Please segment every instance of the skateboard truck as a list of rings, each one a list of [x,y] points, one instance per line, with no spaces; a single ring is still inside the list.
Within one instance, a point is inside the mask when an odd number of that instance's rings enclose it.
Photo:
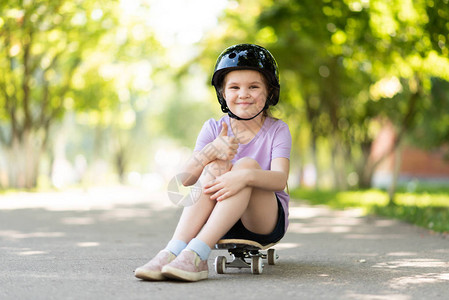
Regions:
[[[278,257],[275,249],[268,249],[274,245],[274,244],[263,246],[256,242],[248,240],[228,239],[230,240],[222,240],[218,241],[215,247],[217,249],[227,249],[230,255],[231,255],[232,261],[228,262],[225,256],[217,256],[215,260],[215,271],[219,274],[224,274],[227,268],[250,268],[253,274],[262,274],[264,265],[262,260],[267,259],[269,265],[274,265]],[[267,253],[262,253],[261,250],[267,250]]]

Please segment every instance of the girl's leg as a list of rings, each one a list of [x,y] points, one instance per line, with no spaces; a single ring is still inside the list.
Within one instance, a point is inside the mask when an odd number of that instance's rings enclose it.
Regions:
[[[207,244],[212,248],[219,239],[226,234],[233,225],[240,219],[247,229],[255,233],[262,234],[268,234],[273,231],[277,221],[278,211],[278,206],[276,197],[274,192],[264,190],[250,187],[246,187],[236,194],[231,197],[216,203],[206,223],[203,227],[197,238]],[[245,158],[240,160],[233,166],[231,171],[241,169],[261,169],[255,160],[249,158]]]
[[[210,200],[208,195],[202,193],[197,202],[193,205],[184,209],[172,239],[164,250],[160,251],[156,256],[146,264],[140,267],[135,270],[135,277],[146,280],[165,280],[166,278],[162,273],[162,268],[174,260],[179,253],[199,232],[208,218],[216,203],[216,200]],[[217,160],[207,165],[199,180],[203,186],[209,181],[229,170],[231,166],[231,162],[221,161]],[[207,269],[207,264],[202,267]],[[203,276],[207,277],[207,273]]]
[[[216,200],[210,200],[209,195],[202,193],[195,204],[184,208],[176,229],[171,240],[180,240],[188,243],[195,237],[196,237],[208,219],[216,204]],[[232,165],[229,161],[215,160],[207,165],[199,179],[201,187],[203,186],[208,182],[225,173],[229,171]]]
[[[195,222],[196,229],[203,227],[199,233],[179,255],[174,261],[164,266],[161,273],[165,277],[189,281],[196,281],[208,278],[208,271],[207,260],[210,250],[221,237],[241,218],[247,228],[256,233],[267,234],[273,231],[277,220],[278,210],[278,205],[274,193],[257,189],[246,187],[233,196],[220,202],[213,201],[213,205],[207,194],[202,201],[208,203],[207,208],[210,210],[209,215],[202,210],[196,210],[204,213],[201,217],[201,222]],[[185,218],[182,217],[175,236],[191,237],[195,230],[189,230],[190,235],[186,235],[187,231],[182,230],[181,226],[192,226],[185,220],[199,218],[194,213],[194,209],[190,210],[185,210]],[[233,167],[231,171],[246,168],[260,168],[257,162],[251,159],[244,159],[238,161]],[[180,235],[181,231],[184,235]]]

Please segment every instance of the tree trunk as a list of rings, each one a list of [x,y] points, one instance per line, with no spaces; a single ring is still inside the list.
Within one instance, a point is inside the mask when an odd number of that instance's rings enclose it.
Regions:
[[[374,170],[372,169],[366,168],[360,173],[359,178],[359,187],[363,189],[367,189],[372,187],[372,181],[374,174]]]
[[[29,132],[23,134],[22,139],[14,138],[11,144],[5,150],[7,161],[6,160],[7,178],[6,187],[10,188],[29,189],[37,187],[37,181],[39,173],[39,164],[43,147],[42,139],[38,136]]]
[[[126,156],[127,152],[126,147],[120,146],[119,145],[119,150],[118,148],[114,155],[115,161],[114,159],[116,170],[117,170],[119,182],[124,185],[126,182],[125,174],[126,170],[127,163],[126,162]]]
[[[331,161],[332,169],[334,176],[334,185],[335,189],[340,190],[347,190],[347,184],[345,166],[345,159],[342,147],[338,138],[334,136],[331,139],[331,156],[332,154]]]
[[[314,135],[312,138],[311,144],[312,142],[312,161],[315,168],[316,175],[314,185],[314,189],[317,190],[318,190],[319,186],[318,184],[321,180],[321,173],[319,168],[318,159],[317,149],[316,142],[316,138]]]
[[[402,158],[402,146],[401,148],[402,143],[398,143],[400,144],[396,147],[394,154],[394,163],[391,184],[388,190],[389,200],[388,206],[392,206],[396,205],[395,200],[395,196],[397,188],[397,184],[400,171],[401,164]]]
[[[371,151],[372,143],[370,142],[366,142],[361,145],[362,156],[361,160],[358,164],[357,169],[357,174],[359,179],[359,183],[358,186],[363,189],[366,189],[371,188],[372,184],[372,180],[374,173],[375,169],[371,168],[369,162]]]

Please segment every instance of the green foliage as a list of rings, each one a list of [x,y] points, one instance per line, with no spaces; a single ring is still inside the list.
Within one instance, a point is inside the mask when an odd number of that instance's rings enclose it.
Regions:
[[[0,81],[3,92],[0,98],[0,108],[4,123],[9,124],[20,132],[27,130],[31,127],[38,127],[61,118],[66,108],[73,100],[67,100],[67,93],[73,88],[85,84],[78,82],[73,82],[73,77],[80,66],[91,54],[101,37],[108,31],[110,26],[117,23],[113,8],[113,2],[109,1],[7,1],[1,3],[0,10],[2,14],[0,18],[0,62],[8,72],[3,72]],[[75,101],[77,107],[91,104],[96,98],[87,98],[81,97]]]
[[[431,189],[419,190],[416,192],[398,192],[396,198],[396,205],[388,205],[388,194],[384,191],[376,190],[354,191],[349,191],[343,192],[299,189],[292,191],[291,195],[295,199],[306,200],[313,204],[324,204],[336,209],[355,208],[362,208],[366,213],[379,215],[398,219],[439,232],[449,232],[449,190],[445,189]]]
[[[370,207],[377,205],[382,205],[384,206],[388,204],[388,195],[384,192],[379,190],[357,191],[344,191],[322,190],[296,189],[292,191],[291,196],[296,199],[304,199],[309,201],[314,204],[324,204],[336,209],[343,209],[347,207],[361,207],[369,210]]]
[[[449,11],[448,9],[449,1],[447,0],[436,1],[432,0],[428,0],[426,4],[426,13],[428,17],[428,21],[424,28],[429,32],[430,39],[433,49],[443,56],[445,57],[449,57],[448,41],[449,37],[449,28],[448,24],[449,18]]]
[[[400,219],[437,232],[449,232],[449,206],[433,206],[425,207],[413,205],[397,205],[395,206],[376,206],[372,208],[372,212],[384,216]]]
[[[413,133],[409,139],[410,143],[428,150],[431,150],[445,144],[449,139],[449,82],[441,79],[442,78],[432,78],[431,94],[429,98],[420,108],[421,112],[419,117],[417,119],[417,126],[413,129]],[[446,158],[449,162],[449,151],[446,150]]]
[[[163,50],[154,38],[151,30],[145,30],[142,26],[144,14],[138,17],[122,14],[120,1],[105,1],[77,0],[73,1],[3,1],[0,5],[0,64],[5,71],[0,74],[0,163],[5,162],[0,175],[0,185],[34,188],[39,168],[40,155],[44,152],[48,153],[51,161],[52,128],[61,121],[67,111],[76,112],[80,127],[86,126],[96,133],[90,143],[88,134],[77,144],[71,139],[67,148],[76,153],[88,152],[90,148],[82,148],[87,143],[93,146],[90,153],[102,158],[111,157],[113,161],[120,161],[121,174],[124,169],[124,158],[132,147],[131,133],[136,127],[137,115],[148,108],[148,94],[152,87],[151,74],[166,67],[165,62],[157,57]],[[19,154],[31,152],[32,156]],[[147,9],[142,6],[141,11]]]
[[[192,146],[202,123],[220,113],[212,90],[205,96],[204,85],[208,85],[216,57],[224,48],[237,43],[255,43],[267,47],[277,58],[281,71],[281,100],[273,113],[290,124],[294,143],[292,157],[301,167],[310,162],[317,166],[319,176],[333,170],[334,186],[347,189],[348,174],[358,173],[359,186],[369,185],[372,173],[379,162],[370,158],[371,145],[382,125],[388,121],[394,124],[399,134],[397,143],[405,136],[408,141],[430,148],[440,145],[449,139],[447,123],[449,67],[447,40],[449,32],[449,1],[374,0],[370,1],[336,0],[262,0],[230,1],[218,23],[197,46],[202,50],[181,66],[173,66],[171,50],[161,46],[148,22],[151,2],[137,1],[138,14],[126,14],[121,1],[66,0],[38,1],[4,1],[0,3],[0,64],[5,72],[0,72],[0,164],[5,165],[19,177],[31,163],[25,160],[18,169],[16,161],[30,151],[37,154],[52,147],[51,129],[62,120],[66,112],[76,112],[75,120],[82,133],[66,147],[73,157],[87,149],[90,155],[117,161],[117,168],[123,173],[129,165],[147,166],[152,145],[159,138],[172,138],[184,145]],[[191,78],[200,78],[201,89]],[[30,145],[37,147],[19,152]]]
[[[50,138],[49,134],[51,126],[62,118],[67,108],[89,105],[94,98],[83,98],[74,99],[71,92],[78,87],[85,85],[82,76],[76,77],[78,71],[104,34],[108,31],[110,26],[117,23],[114,11],[114,1],[3,1],[0,5],[0,64],[2,68],[0,75],[0,152],[4,156],[6,175],[2,174],[3,179],[0,185],[33,188],[37,183],[37,175],[39,171],[41,153],[47,149]]]
[[[346,177],[350,172],[357,172],[360,186],[369,186],[373,172],[385,155],[375,160],[370,156],[371,146],[379,130],[385,122],[394,123],[398,133],[395,146],[399,144],[405,135],[412,136],[413,130],[425,115],[430,116],[430,111],[426,110],[431,97],[432,78],[449,79],[446,40],[449,21],[446,17],[449,12],[449,6],[431,1],[393,1],[379,0],[362,2],[356,1],[273,1],[271,5],[264,6],[255,26],[261,32],[270,32],[270,40],[265,45],[276,55],[281,71],[281,75],[288,74],[283,80],[282,105],[286,106],[286,118],[300,120],[290,127],[308,127],[311,134],[306,137],[298,137],[303,133],[297,128],[292,129],[298,133],[296,145],[310,155],[303,155],[304,159],[317,161],[317,147],[323,146],[322,139],[328,140],[328,151],[332,162],[336,187],[346,188]],[[310,149],[305,148],[298,142],[306,139]]]

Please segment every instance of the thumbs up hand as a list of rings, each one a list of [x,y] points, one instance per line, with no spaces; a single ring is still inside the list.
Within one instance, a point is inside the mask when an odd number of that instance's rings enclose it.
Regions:
[[[221,160],[232,160],[235,156],[237,152],[239,146],[237,140],[233,137],[229,137],[227,134],[228,130],[228,126],[224,121],[222,124],[222,129],[220,133],[217,137],[211,144],[215,158]]]
[[[228,128],[227,123],[223,122],[222,123],[222,129],[219,135],[220,136],[227,136]]]

